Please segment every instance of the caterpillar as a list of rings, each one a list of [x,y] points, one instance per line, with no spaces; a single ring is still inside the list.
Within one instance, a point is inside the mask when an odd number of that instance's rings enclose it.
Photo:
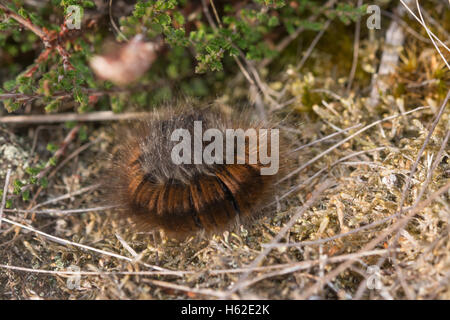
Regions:
[[[268,122],[252,121],[248,114],[241,114],[237,117],[231,117],[210,108],[174,108],[160,113],[156,113],[151,117],[131,126],[125,133],[120,135],[120,141],[117,152],[112,156],[112,165],[108,172],[105,185],[109,190],[110,201],[118,207],[119,216],[128,218],[139,231],[162,230],[169,238],[182,239],[198,233],[218,234],[239,224],[251,222],[261,215],[262,209],[275,199],[276,182],[287,161],[282,149],[280,139],[272,139],[276,130]],[[214,161],[205,158],[205,154],[209,154],[208,149]],[[180,133],[189,137],[181,142]],[[278,161],[277,167],[266,160]],[[205,135],[201,139],[196,135],[199,131]],[[263,173],[271,166],[273,170],[268,174]],[[212,152],[212,142],[216,147]],[[186,161],[180,163],[180,157]],[[220,141],[221,134],[225,141]],[[219,152],[222,145],[223,154]]]

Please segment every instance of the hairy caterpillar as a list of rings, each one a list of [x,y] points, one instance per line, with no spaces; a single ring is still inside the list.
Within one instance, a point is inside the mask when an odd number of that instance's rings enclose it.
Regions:
[[[181,239],[199,232],[218,233],[231,228],[238,222],[249,222],[259,215],[263,207],[274,201],[276,182],[287,161],[280,141],[272,138],[276,130],[267,123],[251,121],[248,115],[242,114],[237,118],[228,117],[221,113],[210,109],[176,108],[157,114],[134,125],[120,137],[121,142],[117,151],[112,160],[112,165],[105,183],[111,196],[109,201],[118,206],[121,217],[129,217],[138,229],[143,231],[162,230],[168,237]],[[256,133],[256,137],[245,136],[243,150],[238,137],[233,138],[234,145],[223,142],[223,163],[198,162],[195,157],[203,154],[210,144],[217,140],[217,135],[206,140],[195,141],[196,130],[200,128],[207,136],[208,129],[214,129],[218,136],[221,132],[226,139],[228,130]],[[190,163],[177,164],[173,157],[173,150],[181,142],[173,141],[173,132],[182,128],[194,141],[192,152],[185,154],[181,152],[185,160],[190,159]],[[261,158],[263,143],[267,143],[264,152],[278,162],[282,170],[275,170],[273,174],[262,174],[264,168],[268,168],[267,159]],[[232,150],[232,159],[225,159]],[[216,148],[210,155],[218,156]],[[201,154],[195,147],[201,147]]]

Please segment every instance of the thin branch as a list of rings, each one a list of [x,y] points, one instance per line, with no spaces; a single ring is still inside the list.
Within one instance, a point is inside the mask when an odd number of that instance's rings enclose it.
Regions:
[[[74,246],[82,249],[99,253],[105,255],[117,258],[132,263],[136,262],[133,259],[114,253],[92,247],[78,243],[54,236],[28,226],[18,223],[6,218],[2,218],[3,221],[13,225],[40,235],[50,240],[60,244]],[[169,270],[156,266],[150,265],[145,263],[141,263],[145,266],[156,270],[163,271],[169,271]]]
[[[384,10],[381,11],[381,14],[389,18],[394,20],[413,36],[419,40],[426,43],[432,44],[432,41],[428,38],[423,36],[412,28],[403,20],[395,14]],[[445,42],[445,43],[449,43],[450,39]]]
[[[93,141],[87,143],[78,148],[74,151],[61,162],[56,168],[51,171],[47,178],[50,179],[63,167],[72,159],[78,155],[80,153],[87,149],[94,144],[101,140],[102,139],[98,138]],[[34,195],[29,207],[30,208],[32,204],[34,204],[40,193],[42,192],[43,188],[41,185]],[[39,175],[36,177],[39,178]]]
[[[55,153],[53,158],[59,159],[63,154],[67,148],[70,143],[70,142],[74,140],[80,128],[80,125],[78,125],[71,129],[71,130],[67,135],[61,145]],[[51,169],[52,168],[52,164],[48,161],[45,167],[36,175],[36,179],[38,180],[46,176]],[[22,192],[28,190],[34,185],[30,184],[29,184],[24,186],[21,189]],[[37,196],[38,195],[34,195],[33,203],[34,201]]]
[[[443,55],[439,47],[435,42],[432,36],[431,37],[431,32],[429,28],[427,27],[422,15],[421,9],[419,4],[418,0],[416,0],[416,4],[422,24],[422,25],[425,29],[432,42],[448,69],[450,70],[450,65],[449,63]],[[402,0],[402,4],[404,4],[403,2]]]
[[[415,161],[411,169],[407,180],[402,192],[400,203],[400,207],[399,212],[402,213],[404,202],[406,198],[406,195],[412,180],[412,178],[418,166],[421,157],[425,149],[428,144],[433,133],[438,123],[442,116],[448,101],[450,98],[450,89],[445,98],[435,119],[431,125],[431,127],[420,150],[419,151]]]
[[[68,146],[76,137],[81,127],[80,125],[76,125],[76,126],[72,128],[65,138],[56,152],[55,151],[54,157],[58,159],[64,154]],[[38,179],[46,174],[41,172],[38,176]]]
[[[280,41],[274,50],[277,52],[281,52],[294,40],[305,30],[305,26],[300,26],[300,27],[296,29],[293,33],[289,34],[287,37]],[[309,21],[307,22],[312,22],[316,20],[323,12],[334,5],[337,1],[338,0],[329,0],[322,6],[320,11],[316,14],[312,14],[307,20]],[[265,58],[259,63],[258,68],[258,69],[263,68],[270,64],[273,60],[275,58]]]
[[[186,292],[190,292],[199,294],[204,295],[212,296],[223,299],[226,295],[223,291],[207,289],[202,289],[200,288],[198,289],[171,283],[165,281],[149,279],[143,279],[143,281],[154,285],[162,287],[181,291]]]
[[[94,212],[99,211],[103,211],[109,209],[115,208],[118,206],[114,205],[108,205],[110,206],[105,206],[89,208],[71,209],[66,210],[58,209],[46,209],[42,210],[26,209],[28,210],[22,209],[4,209],[4,212],[15,213],[22,213],[29,214],[27,213],[40,214],[49,214],[54,215],[52,214],[66,215],[76,213]]]
[[[430,37],[432,37],[442,46],[448,51],[450,52],[450,48],[446,46],[446,44],[439,39],[425,24],[423,20],[423,19],[418,18],[414,13],[403,0],[399,0],[402,4],[415,19],[426,29],[427,33]]]
[[[291,151],[291,152],[295,152],[311,146],[323,141],[327,140],[335,136],[346,132],[359,127],[362,125],[360,124],[356,124],[356,125],[340,130],[324,137],[316,140],[309,143],[296,148],[292,150]]]
[[[222,24],[217,11],[213,0],[210,0],[210,3],[212,8],[217,22],[220,28],[222,28]]]
[[[137,112],[117,114],[111,111],[100,111],[98,112],[94,112],[82,114],[74,113],[47,114],[43,115],[30,115],[10,116],[0,117],[0,123],[13,124],[31,124],[54,123],[65,122],[69,121],[86,122],[109,121],[132,120],[144,119],[152,114],[151,113],[141,112]]]
[[[349,92],[352,86],[358,62],[359,49],[360,41],[361,21],[361,17],[358,17],[358,18],[355,25],[355,31],[353,49],[353,54],[352,65],[347,85],[347,92]],[[358,0],[357,6],[359,9],[362,5],[363,0]]]
[[[227,40],[231,43],[232,47],[239,51],[239,55],[249,68],[253,75],[253,79],[249,73],[240,60],[239,57],[233,56],[233,58],[237,64],[242,73],[250,85],[250,92],[254,94],[256,97],[255,105],[258,111],[258,114],[262,120],[266,120],[266,116],[264,108],[262,104],[262,100],[259,94],[258,89],[260,90],[269,101],[274,102],[266,93],[263,89],[259,76],[258,72],[253,67],[247,60],[241,50],[233,43],[231,39],[227,37]],[[206,0],[202,0],[202,6],[203,10],[212,29],[217,33],[218,29],[211,16],[208,9],[207,5]],[[222,24],[219,16],[215,7],[213,0],[210,0],[211,8],[212,6],[215,16],[216,20],[220,28],[222,28]],[[224,51],[221,48],[219,52],[220,54]]]
[[[326,264],[333,263],[350,260],[352,261],[362,257],[386,254],[391,250],[383,249],[377,249],[379,250],[374,250],[356,253],[342,255],[334,257],[327,257],[310,261],[304,261],[295,263],[285,268],[268,273],[257,276],[242,283],[240,289],[247,287],[265,279],[277,276],[293,273],[302,270],[308,269],[316,265],[321,264]]]
[[[35,210],[40,207],[48,204],[52,204],[60,201],[63,200],[71,198],[74,196],[97,189],[100,185],[101,184],[95,184],[97,185],[92,185],[78,190],[73,192],[68,193],[64,195],[54,198],[38,204],[29,210]]]
[[[115,233],[116,238],[117,238],[122,245],[131,255],[135,260],[138,255],[134,249],[132,249],[130,245],[121,237],[119,233]]]
[[[441,24],[434,19],[433,18],[426,10],[422,8],[421,10],[424,17],[429,20],[432,25],[437,29],[449,40],[446,41],[449,41],[450,39],[450,34],[443,28]]]
[[[279,180],[278,183],[282,182],[298,173],[308,166],[313,163],[317,160],[329,153],[346,142],[352,139],[356,136],[378,124],[387,121],[403,116],[404,116],[417,111],[422,110],[429,107],[425,106],[421,106],[410,111],[394,115],[381,119],[370,124],[359,130],[353,134],[342,140],[338,143],[326,150],[321,153],[306,163]]]
[[[0,2],[0,9],[4,10],[4,11],[7,16],[12,18],[22,25],[36,34],[42,41],[47,49],[53,50],[56,49],[61,56],[63,61],[63,66],[65,71],[75,69],[69,60],[70,54],[65,50],[64,46],[60,43],[61,33],[59,37],[53,36],[49,33],[32,23],[32,21],[28,18],[24,18],[11,10],[7,6]],[[26,73],[28,75],[37,68],[34,67]],[[68,30],[63,23],[62,30],[63,28],[66,33]],[[37,60],[40,61],[42,53]],[[46,49],[46,56],[48,56],[49,52],[48,53]]]
[[[426,180],[423,184],[421,191],[420,191],[414,204],[415,205],[421,200],[423,195],[426,190],[427,187],[431,181],[433,173],[438,165],[441,161],[444,154],[445,150],[447,150],[447,144],[449,140],[450,136],[450,130],[447,130],[447,132],[445,136],[440,149],[438,152],[434,162],[433,163],[427,174]]]
[[[328,19],[325,24],[321,30],[316,36],[313,40],[308,48],[304,54],[304,55],[299,63],[296,67],[295,69],[297,72],[302,68],[304,64],[311,54],[314,48],[317,44],[325,32],[328,28],[331,22],[331,19]]]
[[[114,275],[137,275],[141,276],[150,275],[168,275],[181,276],[187,274],[192,274],[196,271],[173,271],[169,270],[165,271],[117,271],[113,272],[103,271],[75,271],[55,270],[51,270],[35,269],[16,266],[4,265],[0,264],[0,268],[17,271],[21,271],[25,272],[42,274],[57,275],[70,275],[91,276]]]
[[[110,22],[114,29],[120,37],[121,36],[124,40],[129,41],[129,40],[121,31],[115,22],[113,17],[112,10],[112,0],[110,0],[109,3],[109,14]]]
[[[208,6],[206,2],[208,0],[201,0],[202,2],[202,8],[205,15],[211,27],[215,30],[217,29],[217,27],[208,9]]]
[[[34,33],[41,39],[46,47],[51,47],[50,40],[51,40],[46,32],[45,32],[39,27],[33,24],[29,18],[24,18],[11,10],[2,2],[0,4],[0,9],[1,9],[5,12],[6,16],[10,17],[15,20],[20,24]]]
[[[49,178],[52,178],[62,167],[79,154],[100,141],[101,141],[101,138],[99,136],[98,138],[85,144],[81,146],[75,150],[60,163],[49,175]]]
[[[33,156],[36,149],[38,138],[39,134],[41,130],[53,130],[53,129],[61,127],[60,125],[39,125],[34,132],[33,142],[32,145],[30,153],[30,158]]]
[[[11,174],[11,169],[8,169],[6,175],[4,187],[3,191],[2,200],[0,207],[0,229],[1,229],[3,213],[6,202],[7,195],[8,191],[9,182]]]
[[[55,47],[59,54],[60,54],[63,61],[63,65],[64,71],[75,70],[75,69],[71,63],[70,62],[70,54],[65,50],[61,44],[59,44],[55,46]]]
[[[280,196],[278,200],[281,200],[288,196],[295,191],[300,189],[303,186],[308,185],[316,178],[324,172],[324,171],[329,170],[335,166],[336,165],[346,160],[360,155],[366,153],[380,151],[386,149],[386,147],[378,147],[380,148],[376,148],[368,150],[359,151],[343,157],[337,160],[330,165],[329,166],[325,166],[320,170],[306,180],[304,181],[300,184],[293,187],[288,191],[284,194]]]
[[[122,87],[114,87],[108,90],[104,89],[95,89],[82,87],[80,90],[88,95],[97,97],[111,94],[128,93],[147,91],[158,88],[163,84],[167,84],[165,81],[163,82],[160,81],[156,87],[154,84],[148,85],[137,85],[130,88]],[[16,99],[16,100],[29,102],[37,99],[48,98],[43,94],[26,94],[14,92],[4,93],[0,94],[0,100],[11,99]],[[57,99],[61,100],[66,99],[73,97],[73,92],[62,91],[58,91],[53,93],[51,97]]]

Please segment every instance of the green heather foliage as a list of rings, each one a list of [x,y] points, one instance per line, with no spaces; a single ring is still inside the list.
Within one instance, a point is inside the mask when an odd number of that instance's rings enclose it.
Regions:
[[[1,98],[4,108],[9,112],[19,110],[24,103],[31,101],[48,113],[61,111],[62,107],[67,111],[89,112],[95,110],[111,110],[121,113],[126,107],[143,108],[178,95],[202,97],[212,95],[226,83],[225,79],[239,71],[233,57],[239,57],[256,62],[266,58],[273,58],[281,54],[276,49],[277,43],[300,27],[310,30],[320,30],[327,19],[338,19],[347,24],[365,13],[366,7],[356,8],[353,1],[340,1],[331,8],[323,10],[324,1],[300,0],[293,1],[271,0],[235,1],[215,1],[212,9],[209,0],[203,2],[208,5],[209,15],[205,15],[201,1],[174,0],[130,1],[113,0],[112,17],[109,13],[109,1],[63,0],[54,0],[31,6],[26,0],[15,0],[8,4],[10,10],[29,20],[34,25],[50,33],[60,32],[70,5],[79,5],[83,16],[81,30],[71,30],[63,35],[60,42],[69,55],[69,61],[73,68],[64,69],[63,56],[54,50],[47,56],[40,56],[45,50],[43,42],[37,35],[0,11],[0,47],[1,53],[0,70],[7,70],[6,74],[0,73],[0,94],[8,93],[23,94],[17,98]],[[159,55],[152,67],[139,81],[139,86],[131,84],[125,92],[108,81],[100,81],[94,75],[88,64],[89,59],[95,54],[102,53],[102,45],[109,40],[125,41],[138,34],[144,34],[148,41],[163,38],[167,46]],[[90,100],[90,92],[105,91],[105,96]],[[120,6],[131,9],[126,12],[114,10]],[[314,13],[320,16],[312,22],[308,20]],[[120,29],[112,28],[111,18]]]

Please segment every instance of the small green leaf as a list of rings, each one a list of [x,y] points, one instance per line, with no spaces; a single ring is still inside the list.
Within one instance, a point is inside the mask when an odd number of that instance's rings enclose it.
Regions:
[[[21,193],[21,189],[23,185],[23,183],[19,180],[16,179],[13,184],[14,188],[14,194],[19,194]]]
[[[161,14],[157,19],[157,21],[160,23],[158,24],[164,25],[162,26],[169,25],[171,23],[171,19],[169,15],[165,14]]]
[[[269,27],[274,27],[279,25],[279,20],[277,16],[273,16],[269,19],[268,24]]]
[[[60,101],[58,100],[54,100],[45,106],[45,110],[46,112],[50,112],[54,111],[59,107],[60,103]]]
[[[43,187],[44,188],[46,188],[48,185],[48,179],[44,177],[40,179],[39,180],[39,185]]]
[[[82,126],[79,131],[78,136],[79,140],[83,142],[87,140],[88,139],[88,135],[86,126]]]
[[[52,143],[48,143],[46,149],[51,152],[56,152],[58,150],[58,146],[56,146],[56,145]]]
[[[180,12],[176,11],[173,13],[173,17],[176,22],[181,25],[183,25],[185,23],[185,19],[183,15]]]
[[[95,3],[94,2],[89,0],[85,0],[85,2],[84,0],[82,4],[83,6],[84,7],[89,8],[93,8],[95,7]]]
[[[23,201],[28,201],[30,197],[30,192],[31,191],[27,190],[22,193],[22,197]]]
[[[27,167],[25,170],[28,174],[32,176],[37,175],[40,171],[40,169],[39,168],[31,167]]]
[[[28,18],[28,15],[26,11],[22,8],[21,7],[18,11],[18,14],[24,18]]]
[[[13,80],[9,80],[4,82],[3,86],[5,90],[10,91],[14,89],[16,85],[16,81],[15,79]]]
[[[73,129],[75,127],[76,123],[75,121],[69,121],[65,122],[65,127],[68,129]]]
[[[55,166],[57,162],[57,158],[56,157],[52,157],[48,160],[50,161],[48,161],[51,166]]]

